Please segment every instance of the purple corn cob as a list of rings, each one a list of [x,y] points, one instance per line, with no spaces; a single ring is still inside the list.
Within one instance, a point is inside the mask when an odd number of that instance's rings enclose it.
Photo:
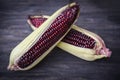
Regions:
[[[101,37],[100,37],[94,33],[91,32],[81,28],[79,28],[74,25],[73,26],[72,28],[68,33],[61,41],[57,46],[62,49],[76,56],[84,59],[90,61],[97,59],[99,59],[105,57],[110,57],[111,53],[111,51],[107,48],[106,47],[104,42]],[[47,20],[46,19],[50,17],[48,16],[30,16],[28,20],[28,24],[29,23],[32,28],[33,26],[33,30],[37,29],[42,23],[42,22],[37,20],[37,18],[41,18],[42,19],[43,17],[43,20]],[[35,26],[33,21],[34,19],[35,23],[39,23],[40,24],[39,26]],[[76,47],[79,47],[77,51],[73,51],[76,50]],[[75,49],[73,50],[72,51],[70,47],[75,47],[73,48],[72,49]],[[68,48],[63,47],[65,46],[69,46]],[[84,51],[81,50],[81,48],[85,48],[83,49]],[[89,56],[88,55],[90,55],[91,53],[92,55],[93,56]],[[79,55],[78,52],[81,52]],[[87,55],[87,54],[85,53],[90,53]],[[86,56],[85,58],[85,55],[87,56],[88,56],[87,58]],[[85,50],[86,48],[86,52]],[[92,51],[89,51],[90,50]],[[93,52],[94,51],[96,52]]]
[[[34,45],[23,55],[19,58],[17,62],[17,66],[21,67],[19,68],[24,68],[30,65],[43,54],[55,43],[68,31],[70,27],[76,19],[78,15],[79,10],[79,6],[77,5],[75,5],[73,6],[69,8],[68,8],[59,15],[50,26],[46,31],[39,39],[35,45]],[[38,24],[34,22],[34,20],[32,21],[36,24],[33,24],[37,26]],[[44,21],[43,19],[42,21]]]

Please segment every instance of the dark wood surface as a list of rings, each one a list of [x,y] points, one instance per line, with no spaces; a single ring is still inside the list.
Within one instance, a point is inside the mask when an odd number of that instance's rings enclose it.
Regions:
[[[70,0],[0,0],[0,80],[120,80],[120,1],[118,0],[73,0],[76,1],[80,4],[81,10],[80,16],[76,24],[84,28],[94,32],[100,35],[104,40],[107,46],[111,49],[113,54],[112,54],[111,58],[103,59],[92,62],[88,62],[71,55],[64,51],[56,47],[46,58],[35,67],[32,69],[28,71],[19,71],[15,72],[13,71],[9,71],[6,69],[8,65],[9,57],[11,50],[21,41],[28,35],[32,32],[32,30],[29,26],[26,21],[28,15],[38,15],[43,14],[50,15],[58,9],[63,6],[70,2],[68,1]]]

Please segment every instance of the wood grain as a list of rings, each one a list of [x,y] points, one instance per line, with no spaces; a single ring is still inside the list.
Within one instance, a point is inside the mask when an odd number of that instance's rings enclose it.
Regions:
[[[32,32],[32,31],[26,21],[28,15],[39,15],[41,14],[52,15],[52,13],[61,7],[69,3],[69,0],[0,0],[0,80],[120,80],[120,28],[120,2],[119,0],[113,1],[115,0],[73,0],[80,4],[81,10],[80,16],[76,24],[76,25],[94,32],[100,35],[104,40],[107,45],[112,51],[113,53],[111,58],[98,60],[93,62],[88,62],[71,55],[64,51],[56,47],[45,59],[34,68],[29,71],[16,71],[18,72],[11,71],[7,71],[7,67],[11,50],[21,41],[28,35]]]

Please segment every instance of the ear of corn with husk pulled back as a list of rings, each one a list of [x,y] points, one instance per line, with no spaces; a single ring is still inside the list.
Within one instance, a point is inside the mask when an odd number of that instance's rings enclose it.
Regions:
[[[104,42],[100,36],[92,32],[85,29],[79,27],[75,25],[73,25],[71,30],[68,33],[63,39],[57,46],[58,47],[71,54],[80,58],[84,60],[90,61],[94,61],[94,60],[103,58],[108,57],[110,57],[111,53],[111,51],[107,48],[106,47]],[[29,16],[28,21],[27,19],[28,23],[33,30],[35,30],[39,27],[41,27],[40,25],[44,22],[50,17],[46,15],[41,15],[43,16]],[[94,44],[93,45],[90,44],[92,44],[93,43],[87,44],[83,44],[82,43],[84,43],[81,41],[82,42],[79,41],[83,38],[84,38],[85,36],[86,37],[86,41],[84,39],[84,42],[85,43],[85,42],[87,43],[91,40],[89,39],[88,41],[87,38],[92,38],[90,39],[92,40]],[[73,37],[75,36],[79,36],[77,38]],[[80,43],[83,45],[79,46]],[[91,45],[90,47],[86,45]],[[83,35],[84,37],[82,37]],[[80,38],[81,36],[82,38]]]
[[[13,49],[10,56],[10,60],[8,68],[10,70],[26,70],[30,69],[40,62],[52,49],[56,46],[69,31],[71,28],[71,26],[75,21],[78,16],[79,12],[79,5],[76,4],[76,3],[72,3],[63,7],[57,11],[47,20],[40,26],[42,27],[40,27],[34,31],[29,35],[19,44]]]

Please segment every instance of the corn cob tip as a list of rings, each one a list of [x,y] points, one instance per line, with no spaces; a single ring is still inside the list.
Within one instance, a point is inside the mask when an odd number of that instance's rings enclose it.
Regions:
[[[99,53],[102,55],[105,55],[105,57],[110,57],[112,53],[113,52],[108,49],[110,48],[105,48],[105,47],[101,49]]]
[[[7,70],[11,71],[15,71],[19,70],[18,66],[13,64],[14,65],[8,65]]]

